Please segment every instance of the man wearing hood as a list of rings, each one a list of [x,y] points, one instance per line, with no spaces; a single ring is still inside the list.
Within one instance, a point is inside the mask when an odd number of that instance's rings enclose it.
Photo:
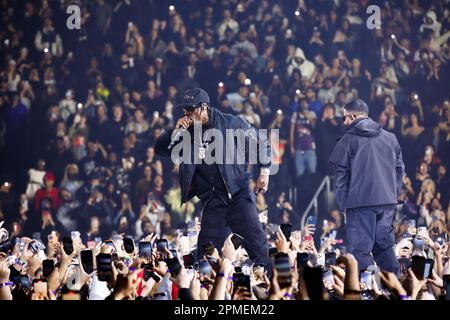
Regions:
[[[421,34],[426,35],[430,34],[430,40],[429,47],[433,52],[439,53],[447,41],[450,37],[450,31],[444,29],[445,33],[442,34],[442,23],[438,21],[437,16],[435,11],[430,10],[426,14],[423,19],[423,24],[421,25],[419,30]]]
[[[286,62],[288,66],[287,69],[288,74],[290,77],[294,69],[299,69],[301,73],[303,78],[310,79],[312,76],[315,70],[315,65],[311,61],[307,60],[303,51],[301,48],[296,48],[294,55],[292,58],[288,58]]]
[[[398,201],[402,185],[402,180],[404,173],[404,166],[401,149],[395,135],[385,130],[377,123],[368,117],[369,109],[367,105],[363,100],[357,99],[347,104],[344,108],[344,123],[346,130],[343,136],[338,142],[330,157],[330,162],[334,165],[335,175],[335,198],[341,212],[345,212],[345,230],[347,250],[354,255],[361,271],[374,264],[374,259],[381,269],[390,272],[398,273],[399,267],[394,250],[395,240],[393,224],[395,213],[395,207]]]
[[[423,19],[423,23],[420,28],[421,33],[425,31],[425,29],[432,31],[434,37],[436,38],[440,37],[441,33],[442,24],[438,21],[437,22],[437,17],[435,12],[431,10],[429,11],[428,11]]]

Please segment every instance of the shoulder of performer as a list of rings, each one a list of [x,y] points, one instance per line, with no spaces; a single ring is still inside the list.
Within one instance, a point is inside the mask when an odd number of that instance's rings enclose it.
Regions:
[[[216,125],[220,125],[225,126],[225,129],[246,129],[251,128],[251,125],[244,119],[236,115],[225,113],[222,112],[216,109],[212,109],[211,111],[211,115],[213,120]]]

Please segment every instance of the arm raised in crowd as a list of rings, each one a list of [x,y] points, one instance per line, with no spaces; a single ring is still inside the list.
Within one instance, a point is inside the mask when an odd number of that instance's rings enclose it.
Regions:
[[[234,270],[233,266],[230,260],[226,258],[222,258],[220,262],[220,271],[216,276],[214,284],[211,293],[209,297],[210,300],[224,300],[226,291],[227,283],[232,275]]]
[[[11,289],[12,283],[11,283],[9,278],[10,274],[10,269],[7,260],[6,260],[4,255],[2,254],[0,258],[0,300],[13,300],[12,294],[11,293]]]
[[[338,259],[337,263],[341,263],[345,265],[344,293],[344,299],[353,300],[357,300],[361,299],[361,294],[360,296],[361,291],[359,281],[359,275],[358,262],[352,254],[348,253],[347,254],[341,255]]]

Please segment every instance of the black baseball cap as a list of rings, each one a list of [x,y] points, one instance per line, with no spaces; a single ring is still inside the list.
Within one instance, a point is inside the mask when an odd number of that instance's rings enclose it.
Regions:
[[[202,103],[206,103],[210,104],[210,101],[209,96],[206,91],[200,88],[193,88],[195,89],[188,90],[186,91],[182,102],[176,105],[177,108],[182,107],[192,107],[198,105]]]

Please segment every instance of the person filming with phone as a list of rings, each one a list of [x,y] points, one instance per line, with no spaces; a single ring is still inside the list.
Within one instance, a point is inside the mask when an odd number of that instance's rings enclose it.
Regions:
[[[335,177],[335,198],[341,212],[345,212],[344,216],[346,244],[348,251],[356,257],[361,272],[376,262],[381,270],[398,273],[399,267],[394,250],[395,240],[393,222],[395,215],[395,208],[401,192],[404,169],[401,148],[395,135],[382,129],[381,125],[369,118],[369,108],[363,100],[359,99],[347,103],[344,109],[344,124],[347,130],[337,143],[331,155],[330,160],[334,167]]]
[[[211,242],[215,248],[221,248],[230,231],[237,234],[243,238],[242,243],[254,263],[264,263],[267,268],[270,264],[267,241],[257,213],[255,193],[259,192],[266,193],[268,186],[271,163],[261,165],[258,159],[260,174],[256,182],[255,192],[249,187],[250,174],[248,173],[246,164],[238,164],[235,156],[234,163],[213,161],[212,165],[204,161],[209,142],[207,129],[215,129],[220,131],[224,138],[223,145],[225,145],[225,130],[230,129],[236,130],[241,129],[246,130],[252,127],[246,121],[236,116],[225,114],[210,106],[208,93],[199,87],[186,92],[182,103],[176,106],[183,108],[185,116],[178,120],[175,130],[188,130],[191,135],[191,149],[201,161],[194,161],[190,163],[181,162],[179,175],[181,190],[181,202],[185,203],[194,196],[198,196],[202,202],[201,230],[199,236],[197,257],[203,258],[203,246]],[[170,156],[173,143],[172,136],[173,130],[167,130],[158,137],[155,146],[156,155],[164,156]],[[256,133],[259,148],[263,145],[267,148],[266,153],[271,157],[271,149],[269,144],[261,144],[261,139],[267,139]],[[194,122],[201,125],[201,142],[195,134],[193,127]],[[228,159],[228,148],[223,149],[223,159]],[[234,144],[238,144],[238,139],[234,139]]]

